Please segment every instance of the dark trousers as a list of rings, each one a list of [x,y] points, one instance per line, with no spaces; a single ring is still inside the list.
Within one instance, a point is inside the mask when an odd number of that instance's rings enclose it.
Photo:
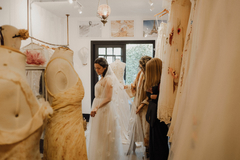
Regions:
[[[153,126],[150,126],[150,135],[149,146],[150,160],[167,160],[168,158],[169,150],[168,143],[168,139],[167,135],[168,129],[167,125],[163,122],[160,122],[160,120],[156,120]]]

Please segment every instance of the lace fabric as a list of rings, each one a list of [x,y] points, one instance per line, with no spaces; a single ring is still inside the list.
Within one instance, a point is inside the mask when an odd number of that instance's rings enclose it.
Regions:
[[[48,120],[47,125],[45,130],[44,147],[43,160],[74,159],[88,160],[87,153],[85,135],[83,126],[82,107],[82,100],[84,96],[84,89],[81,81],[79,77],[77,83],[70,88],[66,91],[62,92],[58,92],[57,94],[52,94],[49,90],[47,85],[46,76],[45,77],[45,81],[47,89],[49,93],[53,98],[52,107],[54,111],[52,116]],[[59,58],[59,57],[51,60],[48,65],[54,60]],[[67,61],[65,58],[60,58]]]
[[[164,55],[167,55],[166,54],[166,53],[164,54],[164,46],[165,48],[166,38],[167,24],[163,22],[161,22],[159,29],[158,27],[158,32],[157,45],[155,53],[155,57],[161,59],[164,64],[165,59]]]
[[[129,97],[123,89],[123,86],[119,83],[110,66],[109,66],[106,74],[104,78],[99,81],[95,86],[95,98],[93,102],[92,108],[94,108],[101,103],[101,102],[109,93],[110,86],[112,89],[112,96],[111,101],[102,107],[98,109],[97,114],[90,119],[90,127],[89,146],[88,151],[89,159],[92,160],[98,159],[101,160],[110,160],[114,159],[116,160],[120,160],[124,157],[122,143],[128,143],[128,134],[127,130],[129,117],[129,112],[130,110],[128,102]]]

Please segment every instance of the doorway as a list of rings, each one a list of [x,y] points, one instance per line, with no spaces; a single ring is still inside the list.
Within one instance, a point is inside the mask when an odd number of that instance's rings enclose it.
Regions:
[[[155,53],[154,49],[155,47],[155,40],[149,40],[145,41],[91,41],[91,94],[91,99],[93,102],[94,94],[94,87],[97,82],[99,78],[94,69],[94,60],[99,57],[102,57],[108,60],[109,65],[117,59],[119,59],[123,62],[127,64],[126,65],[124,76],[124,80],[125,84],[131,84],[134,80],[139,70],[138,66],[139,60],[142,56],[146,55],[152,57],[154,57]]]

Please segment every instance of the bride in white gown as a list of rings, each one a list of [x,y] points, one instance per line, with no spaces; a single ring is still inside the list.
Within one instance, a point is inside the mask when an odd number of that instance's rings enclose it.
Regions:
[[[95,86],[95,98],[93,102],[92,107],[90,123],[90,132],[88,150],[88,154],[89,160],[119,160],[123,159],[124,154],[123,153],[123,148],[121,140],[121,128],[119,124],[119,117],[116,111],[116,107],[121,107],[123,104],[123,99],[120,97],[125,97],[120,87],[120,82],[116,81],[116,77],[107,62],[105,58],[97,58],[94,63],[95,69],[98,75],[101,75],[101,78]]]

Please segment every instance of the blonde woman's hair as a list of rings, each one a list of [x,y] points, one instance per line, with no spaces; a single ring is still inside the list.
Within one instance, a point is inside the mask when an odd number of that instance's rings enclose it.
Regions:
[[[144,89],[147,90],[159,84],[161,78],[162,68],[162,61],[158,58],[154,58],[152,59],[146,63],[146,67],[145,76],[146,79]]]

